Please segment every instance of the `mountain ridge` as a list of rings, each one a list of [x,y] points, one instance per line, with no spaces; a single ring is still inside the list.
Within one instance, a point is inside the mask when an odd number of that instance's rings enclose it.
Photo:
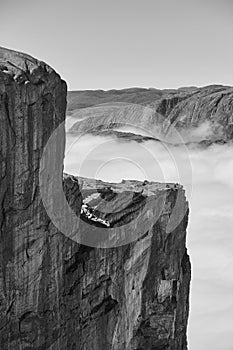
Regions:
[[[212,85],[199,88],[182,88],[174,90],[129,89],[120,90],[100,91],[68,92],[68,105],[67,110],[68,116],[72,116],[73,122],[72,126],[68,131],[74,133],[84,133],[90,129],[96,130],[102,126],[108,129],[115,129],[110,126],[118,124],[135,126],[151,132],[153,137],[157,138],[174,136],[174,132],[182,133],[187,130],[202,127],[205,123],[209,123],[202,129],[203,135],[200,134],[200,141],[210,140],[227,142],[232,140],[233,136],[233,87],[221,85]],[[193,141],[187,138],[186,143]]]

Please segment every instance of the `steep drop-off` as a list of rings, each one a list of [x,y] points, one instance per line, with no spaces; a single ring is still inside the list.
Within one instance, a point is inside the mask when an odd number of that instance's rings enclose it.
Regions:
[[[27,55],[0,48],[0,124],[1,128],[0,161],[0,316],[0,339],[1,349],[23,350],[148,350],[183,350],[187,349],[186,334],[189,304],[190,265],[185,245],[188,216],[188,207],[182,187],[178,185],[128,181],[117,185],[64,175],[63,186],[66,197],[78,220],[76,231],[77,236],[71,238],[56,228],[47,214],[42,202],[39,173],[46,173],[46,166],[49,161],[50,172],[45,178],[50,205],[55,207],[60,220],[67,220],[53,196],[57,189],[57,178],[62,183],[65,131],[62,127],[52,153],[40,164],[43,150],[51,134],[65,119],[66,97],[66,85],[49,66]],[[110,223],[110,229],[79,213],[86,202],[95,212],[96,216]],[[113,248],[95,248],[99,241],[100,246],[110,242]],[[130,243],[118,247],[118,238],[124,242],[125,236]],[[88,234],[92,246],[78,244],[85,241]]]

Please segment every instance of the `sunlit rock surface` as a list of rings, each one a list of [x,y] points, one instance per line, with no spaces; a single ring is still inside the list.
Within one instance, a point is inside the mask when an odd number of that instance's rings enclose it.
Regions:
[[[40,161],[44,147],[53,131],[64,121],[66,104],[66,84],[49,66],[27,55],[0,48],[0,122],[1,130],[0,157],[0,204],[0,339],[1,349],[74,350],[141,350],[159,349],[182,350],[187,349],[186,334],[189,304],[190,265],[185,245],[188,216],[188,207],[183,188],[178,185],[128,181],[118,184],[109,184],[99,181],[74,177],[64,174],[63,185],[66,197],[78,220],[76,235],[71,237],[59,231],[51,221],[43,206],[39,184],[39,171],[46,174],[47,193],[61,221],[67,219],[53,196],[57,189],[57,179],[62,183],[65,132],[63,127],[54,146],[49,164],[50,174],[45,173],[48,159],[44,160],[40,170]],[[102,227],[99,223],[80,216],[81,207],[86,201],[99,217],[110,221],[110,228]],[[109,244],[116,247],[106,248],[95,248],[98,244],[102,247]],[[92,246],[78,244],[87,241],[87,236]]]

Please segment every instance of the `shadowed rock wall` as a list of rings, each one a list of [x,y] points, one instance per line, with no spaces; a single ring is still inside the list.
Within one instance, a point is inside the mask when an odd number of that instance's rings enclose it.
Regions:
[[[82,245],[60,232],[52,223],[43,206],[39,185],[39,173],[40,161],[44,147],[52,133],[65,118],[66,100],[66,85],[49,66],[27,55],[0,48],[0,123],[1,129],[0,152],[0,235],[0,339],[1,349],[54,350],[139,350],[186,349],[186,332],[189,303],[190,264],[185,245],[188,216],[188,207],[182,186],[147,184],[147,192],[143,183],[127,182],[119,185],[99,183],[98,190],[101,195],[94,203],[99,216],[104,211],[102,200],[106,200],[119,212],[107,214],[113,236],[119,226],[124,235],[135,235],[137,241],[115,248],[98,248]],[[82,202],[96,190],[94,180],[77,179],[65,174],[63,186],[68,201],[79,218]],[[54,177],[62,179],[65,132],[63,128],[55,146],[48,176],[48,197],[55,189]],[[76,233],[79,238],[88,233],[98,234],[98,225],[80,218]],[[175,209],[175,217],[181,217],[180,223],[171,230],[167,230]],[[158,221],[154,220],[161,192],[164,200]],[[146,202],[146,211],[141,214]],[[55,205],[54,201],[51,196],[51,205]],[[132,200],[127,200],[131,194]]]

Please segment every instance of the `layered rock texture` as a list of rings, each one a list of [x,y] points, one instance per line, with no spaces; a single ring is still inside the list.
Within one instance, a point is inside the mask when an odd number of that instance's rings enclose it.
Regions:
[[[128,181],[116,185],[62,174],[65,142],[64,122],[66,105],[66,84],[49,66],[27,55],[0,48],[0,123],[1,129],[0,158],[0,229],[0,339],[1,349],[54,350],[183,350],[187,349],[186,333],[189,305],[190,264],[185,245],[188,216],[188,205],[181,185]],[[73,236],[59,230],[46,212],[41,195],[40,176],[44,179],[50,206],[55,208],[57,218],[61,221],[67,221],[56,195],[62,184],[67,201],[78,219]],[[110,223],[109,228],[80,213],[85,202],[99,218]],[[52,148],[41,162],[43,151],[50,136],[61,124]]]
[[[227,86],[213,85],[200,88],[193,87],[174,90],[140,89],[132,89],[104,91],[100,90],[96,91],[71,91],[68,95],[68,114],[72,119],[73,126],[69,129],[71,133],[81,133],[86,132],[102,134],[106,134],[106,130],[113,130],[116,135],[116,129],[125,126],[138,127],[138,134],[143,134],[168,141],[183,142],[200,142],[208,144],[215,142],[222,143],[231,141],[233,137],[233,88]],[[177,130],[181,134],[182,140],[176,137]],[[136,137],[131,134],[127,137],[134,140]],[[122,137],[122,134],[118,133],[117,137]],[[137,139],[140,143],[141,138],[137,136]],[[125,134],[123,138],[127,138]]]

